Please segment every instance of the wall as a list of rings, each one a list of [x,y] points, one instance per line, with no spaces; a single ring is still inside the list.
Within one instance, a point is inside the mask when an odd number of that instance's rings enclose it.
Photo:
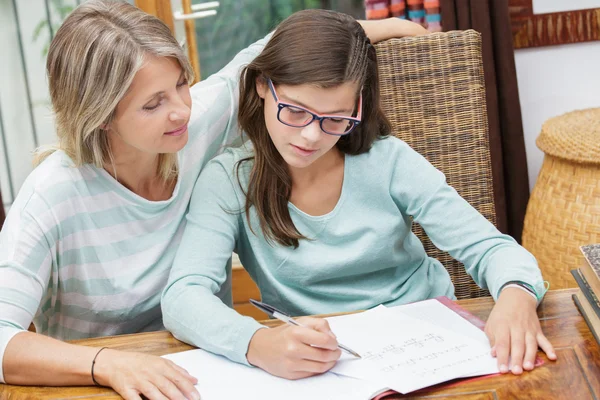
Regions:
[[[34,32],[40,22],[47,20],[46,5],[48,5],[55,32],[62,19],[58,7],[74,7],[84,0],[0,0],[0,188],[5,207],[7,210],[20,187],[32,168],[32,153],[36,146],[55,143],[54,117],[51,111],[45,71],[45,62],[44,47],[49,44],[50,32],[47,25],[41,28],[38,39],[34,39]],[[21,55],[20,42],[23,49],[23,58]],[[29,91],[30,100],[26,97]]]
[[[581,43],[515,50],[515,59],[526,146],[530,187],[532,188],[538,175],[543,159],[543,153],[536,146],[535,141],[540,132],[543,122],[552,117],[574,110],[595,107],[600,107],[600,42]],[[564,0],[541,0],[534,3],[534,10],[541,10],[545,12],[564,11]],[[600,0],[578,0],[579,4],[571,4],[571,8],[596,7],[600,8]]]
[[[45,74],[45,59],[43,49],[48,40],[49,34],[48,29],[42,30],[39,40],[33,41],[33,32],[36,25],[47,18],[43,1],[38,1],[25,7],[24,2],[0,1],[0,54],[2,59],[0,63],[0,107],[2,114],[2,134],[4,138],[0,143],[0,186],[4,203],[12,203],[12,198],[31,169],[31,152],[35,148],[34,129],[37,136],[38,144],[52,142],[54,136],[52,115],[49,107],[47,85]],[[33,109],[31,116],[26,87],[26,76],[28,81]],[[17,28],[13,5],[18,4],[20,32]],[[19,37],[23,47],[27,75],[24,70],[19,46]]]

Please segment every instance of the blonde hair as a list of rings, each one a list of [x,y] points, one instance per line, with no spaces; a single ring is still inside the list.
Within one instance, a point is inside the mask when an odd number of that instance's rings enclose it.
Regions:
[[[193,78],[193,71],[186,56],[167,26],[160,20],[125,2],[102,0],[90,0],[77,7],[66,19],[57,32],[50,46],[46,65],[51,99],[56,121],[58,144],[48,149],[37,149],[33,165],[38,165],[50,154],[58,149],[62,150],[74,161],[75,165],[92,164],[100,168],[113,160],[106,131],[101,128],[113,120],[117,105],[127,92],[136,74],[142,66],[147,55],[174,58],[179,62],[189,83]],[[178,170],[176,154],[159,154],[157,174],[166,181],[177,176]]]

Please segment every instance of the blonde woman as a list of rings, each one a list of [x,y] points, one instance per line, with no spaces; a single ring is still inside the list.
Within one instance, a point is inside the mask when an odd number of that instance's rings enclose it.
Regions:
[[[184,218],[194,184],[204,164],[239,136],[236,129],[238,71],[263,50],[265,39],[243,51],[221,71],[189,89],[192,73],[188,61],[167,27],[157,19],[124,2],[91,0],[78,7],[64,22],[50,45],[47,70],[59,141],[55,149],[37,154],[39,164],[27,179],[10,210],[0,236],[0,382],[23,385],[109,385],[126,399],[199,398],[193,377],[167,360],[153,356],[67,344],[64,340],[164,329],[159,302],[185,225]],[[390,19],[380,23],[364,23],[373,40],[424,33],[418,25]],[[230,286],[221,292],[221,299],[230,303]],[[37,333],[26,331],[33,320]]]

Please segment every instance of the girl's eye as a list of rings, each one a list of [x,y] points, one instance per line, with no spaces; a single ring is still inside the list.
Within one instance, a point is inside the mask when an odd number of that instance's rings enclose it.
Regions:
[[[345,121],[344,119],[336,118],[329,118],[332,122],[337,123],[338,123],[338,124],[343,122]]]
[[[301,114],[305,112],[305,111],[299,109],[291,108],[293,107],[288,107],[288,111],[292,114]]]
[[[177,87],[181,87],[187,85],[188,83],[187,79],[183,79],[182,81],[177,84]]]

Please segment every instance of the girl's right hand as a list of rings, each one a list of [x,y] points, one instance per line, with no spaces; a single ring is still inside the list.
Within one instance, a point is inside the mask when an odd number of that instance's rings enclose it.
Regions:
[[[335,335],[331,331],[328,322],[323,319],[308,317],[304,317],[297,320],[302,326],[283,325],[275,328],[267,329],[259,329],[253,336],[248,347],[247,359],[249,363],[277,376],[289,379],[299,379],[323,373],[332,368],[341,355]]]
[[[141,400],[141,394],[151,400],[200,400],[200,395],[194,386],[197,382],[196,378],[192,377],[188,372],[171,361],[160,357],[138,353],[118,351],[106,348],[98,355],[94,368],[94,377],[100,385],[111,387],[126,400]]]

